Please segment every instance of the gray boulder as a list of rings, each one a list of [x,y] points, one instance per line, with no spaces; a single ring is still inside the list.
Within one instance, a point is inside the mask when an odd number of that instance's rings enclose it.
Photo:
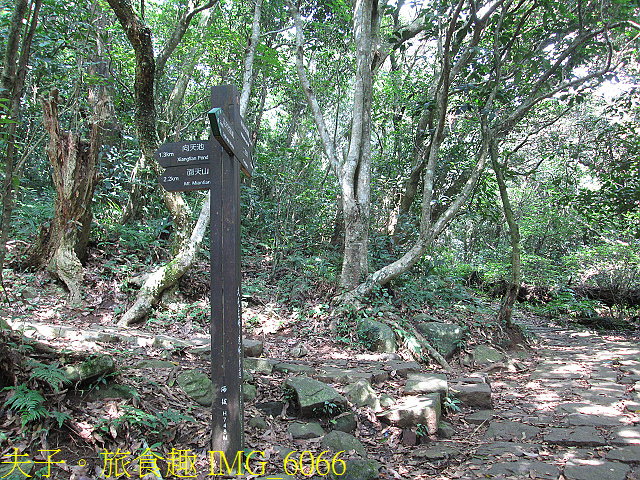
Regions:
[[[331,421],[331,425],[333,430],[341,431],[347,433],[351,433],[357,429],[357,423],[355,415],[353,412],[345,412]]]
[[[404,394],[409,395],[439,393],[443,398],[447,396],[448,392],[448,385],[446,375],[442,374],[424,373],[409,373],[407,376],[407,381],[404,388]]]
[[[324,431],[318,422],[314,422],[306,423],[298,422],[293,422],[288,426],[287,431],[291,434],[294,439],[308,439],[320,437],[324,435]]]
[[[243,338],[243,349],[245,357],[259,357],[263,352],[263,343],[262,341]]]
[[[428,429],[429,434],[434,434],[437,432],[441,414],[441,396],[437,393],[427,395],[406,397],[382,413],[378,414],[378,418],[384,423],[393,425],[402,428],[413,428],[420,424],[425,425]]]
[[[425,323],[419,323],[417,326],[418,331],[424,335],[427,340],[431,343],[433,347],[447,359],[451,358],[458,349],[465,336],[465,332],[463,328],[458,325],[439,322],[429,322]]]
[[[492,409],[491,390],[490,385],[483,383],[461,383],[450,385],[449,390],[449,394],[456,399],[459,400],[462,405],[482,409]]]
[[[363,319],[360,323],[358,329],[358,334],[367,344],[368,349],[373,351],[380,352],[392,353],[396,351],[396,339],[395,334],[389,326],[380,322],[368,319]]]
[[[290,377],[285,382],[285,386],[291,389],[295,392],[295,399],[299,408],[301,416],[306,417],[334,416],[345,410],[348,401],[333,388],[319,381],[303,376],[298,377]]]
[[[369,406],[376,412],[381,410],[380,400],[368,381],[364,379],[361,379],[356,382],[348,385],[344,388],[344,392],[349,401],[358,407]]]
[[[334,430],[324,436],[321,444],[323,448],[335,452],[344,452],[345,457],[350,455],[352,451],[353,451],[362,457],[366,457],[366,450],[358,439],[347,433]]]
[[[473,358],[476,365],[480,366],[484,366],[489,365],[500,362],[504,361],[504,355],[496,349],[492,347],[485,345],[480,345],[473,349]]]

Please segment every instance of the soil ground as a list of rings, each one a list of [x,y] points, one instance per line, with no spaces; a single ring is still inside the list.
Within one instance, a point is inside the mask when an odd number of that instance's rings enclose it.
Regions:
[[[443,418],[454,427],[450,438],[433,435],[412,436],[402,429],[382,424],[371,407],[354,408],[358,424],[354,434],[367,450],[367,457],[380,463],[379,478],[411,479],[494,478],[558,478],[567,480],[589,478],[589,472],[606,472],[596,479],[639,479],[640,441],[638,383],[640,376],[639,331],[613,335],[573,329],[519,310],[515,319],[528,334],[529,344],[506,353],[518,365],[514,370],[508,362],[481,368],[461,364],[464,350],[451,361],[455,371],[447,375],[449,379],[480,371],[487,376],[492,390],[494,417],[477,425],[467,420],[474,410],[453,404]],[[0,392],[0,435],[1,473],[13,466],[14,472],[4,478],[26,478],[15,466],[36,478],[46,478],[50,466],[50,478],[85,480],[101,478],[138,478],[132,462],[127,472],[106,471],[108,453],[153,451],[163,478],[183,478],[187,475],[170,475],[170,457],[180,452],[193,460],[197,474],[189,478],[208,478],[211,469],[208,454],[210,408],[202,407],[185,395],[175,381],[178,372],[189,369],[209,370],[208,358],[180,345],[180,341],[208,335],[208,304],[205,297],[198,300],[167,296],[151,320],[136,329],[124,329],[123,335],[150,337],[161,335],[177,339],[171,344],[133,344],[69,336],[59,339],[32,332],[33,338],[52,349],[34,349],[26,344],[12,346],[19,383],[44,393],[44,406],[51,415],[24,424],[21,416],[4,404],[12,392]],[[367,368],[367,351],[352,335],[340,336],[321,302],[308,308],[304,315],[256,297],[245,298],[243,314],[247,337],[263,340],[265,356],[277,360],[302,362],[314,367],[337,363],[348,368]],[[133,290],[123,289],[123,279],[109,274],[109,263],[97,262],[88,270],[85,306],[74,310],[65,305],[66,292],[45,274],[8,273],[5,280],[12,303],[0,311],[1,319],[70,327],[80,333],[89,327],[111,331],[116,319],[133,297]],[[255,405],[283,399],[284,373],[256,375],[257,398],[246,403],[245,419],[265,418],[264,428],[245,427],[246,448],[265,452],[268,460],[265,475],[285,479],[282,475],[283,453],[291,450],[320,452],[320,439],[294,440],[286,429],[296,419],[287,409],[268,417]],[[76,363],[96,353],[113,356],[117,372],[92,383],[56,391],[34,377],[33,361],[56,366]],[[451,305],[424,309],[438,319],[466,324],[471,334],[464,348],[469,352],[475,344],[493,343],[495,303],[469,298]],[[375,386],[377,393],[398,397],[406,380],[391,370],[389,379]],[[95,394],[110,383],[131,387],[138,393],[131,398],[101,398]],[[134,368],[141,360],[171,361],[172,368]],[[438,364],[422,364],[421,371],[444,373]],[[584,427],[582,438],[570,437],[570,430]],[[192,291],[199,289],[198,273],[191,275]],[[593,421],[592,416],[612,419],[610,423]],[[294,347],[302,346],[307,353],[302,358]],[[407,352],[399,352],[408,360],[413,360]]]

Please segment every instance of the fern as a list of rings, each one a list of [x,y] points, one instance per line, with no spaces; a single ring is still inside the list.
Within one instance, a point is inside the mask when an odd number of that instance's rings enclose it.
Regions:
[[[57,362],[50,365],[40,363],[35,361],[30,361],[31,365],[34,367],[31,372],[31,378],[43,380],[57,392],[59,391],[60,385],[68,384],[70,382],[66,375],[64,370],[59,367]]]
[[[49,417],[50,414],[43,405],[45,399],[38,391],[30,389],[23,385],[15,387],[6,387],[5,390],[14,390],[14,395],[5,401],[4,405],[10,409],[21,415],[23,426],[32,421],[40,420]]]

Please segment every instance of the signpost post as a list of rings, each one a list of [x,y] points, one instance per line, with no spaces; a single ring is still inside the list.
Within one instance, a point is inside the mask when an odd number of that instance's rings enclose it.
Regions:
[[[159,181],[168,191],[181,191],[211,189],[210,219],[211,261],[211,376],[213,385],[212,428],[212,452],[222,452],[232,463],[244,447],[244,418],[242,393],[243,359],[241,307],[240,232],[240,170],[250,177],[253,169],[249,131],[239,112],[239,94],[234,85],[211,87],[211,108],[209,118],[213,136],[216,140],[170,143],[162,145],[154,156],[166,170]]]

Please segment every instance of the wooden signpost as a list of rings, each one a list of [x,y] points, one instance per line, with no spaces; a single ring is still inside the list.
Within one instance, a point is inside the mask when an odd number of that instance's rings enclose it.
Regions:
[[[214,401],[212,408],[212,452],[221,452],[232,462],[244,447],[243,399],[242,394],[243,358],[241,308],[240,231],[240,170],[250,177],[253,169],[249,131],[239,112],[239,94],[234,85],[211,87],[211,108],[209,118],[214,140],[170,143],[162,145],[155,154],[156,159],[166,169],[159,182],[169,191],[181,191],[211,189],[210,219],[211,261],[211,377],[213,385]]]

